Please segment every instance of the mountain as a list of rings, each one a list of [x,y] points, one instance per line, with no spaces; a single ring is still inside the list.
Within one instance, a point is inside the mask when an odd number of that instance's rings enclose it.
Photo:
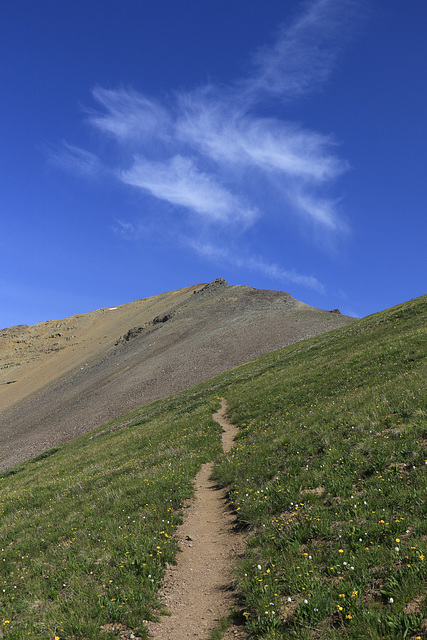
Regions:
[[[224,594],[234,598],[232,613],[214,628],[210,637],[340,640],[425,638],[427,626],[427,463],[427,408],[425,386],[427,375],[427,300],[427,295],[259,357],[192,387],[122,415],[73,440],[47,450],[0,473],[0,524],[2,593],[0,611],[1,636],[11,640],[34,638],[89,639],[124,638],[147,639],[165,605],[171,614],[159,627],[159,637],[165,637],[176,620],[167,578],[172,574],[178,587],[179,615],[189,616],[188,602],[196,602],[200,634],[212,622]],[[207,563],[205,528],[208,520],[214,541],[232,572],[223,571],[227,585],[215,590],[218,600],[209,599],[210,614],[202,617],[211,574],[204,585],[179,571],[187,550],[207,575],[213,563]],[[222,527],[198,473],[207,463],[215,485],[226,491],[228,504],[220,508],[225,523],[231,511],[237,520],[232,532],[233,555],[226,554]],[[122,340],[111,341],[111,350],[129,348],[147,329],[156,343],[180,314],[154,316],[145,330],[122,333]],[[213,418],[222,405],[238,432],[231,450],[221,453],[221,427]],[[184,305],[212,293],[183,294]],[[236,530],[243,534],[244,551],[236,541]],[[237,293],[221,284],[223,296]],[[201,517],[200,502],[209,510]],[[15,329],[15,341],[25,328]],[[287,299],[291,309],[299,304]],[[11,390],[18,382],[3,386]]]
[[[0,470],[5,469],[42,451],[65,442],[119,415],[208,379],[217,374],[279,348],[352,322],[353,318],[315,308],[293,299],[288,293],[227,284],[222,278],[207,284],[200,284],[136,301],[117,307],[105,308],[59,320],[38,323],[32,326],[21,325],[0,330]]]

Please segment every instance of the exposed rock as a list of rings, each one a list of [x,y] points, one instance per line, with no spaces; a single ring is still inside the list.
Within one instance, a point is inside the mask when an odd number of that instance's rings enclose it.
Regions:
[[[212,291],[219,288],[220,287],[227,287],[229,286],[225,279],[221,278],[219,278],[212,281],[213,282],[207,284],[199,290],[195,290],[194,293],[197,294],[203,293],[205,292]]]
[[[168,314],[157,316],[153,319],[153,324],[157,324],[164,323],[170,319],[174,314],[172,313],[168,313]]]
[[[28,328],[28,325],[22,324],[21,325],[17,325],[9,328],[5,328],[0,330],[0,336],[5,335],[15,335],[19,333]]]
[[[143,325],[145,326],[134,327],[130,329],[122,336],[116,341],[115,345],[124,344],[131,341],[132,340],[142,333],[147,326],[148,325]]]
[[[137,337],[145,330],[158,324],[162,324],[166,322],[174,316],[174,312],[168,312],[170,313],[160,315],[155,317],[151,322],[146,323],[142,326],[134,327],[130,329],[122,336],[115,342],[115,346],[129,342]]]

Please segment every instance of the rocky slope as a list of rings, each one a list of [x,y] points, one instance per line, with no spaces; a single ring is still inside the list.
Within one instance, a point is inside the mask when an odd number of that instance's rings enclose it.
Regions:
[[[12,466],[29,457],[81,434],[118,415],[207,379],[218,373],[278,348],[351,322],[352,318],[308,306],[279,291],[259,290],[244,286],[229,286],[222,278],[207,284],[201,284],[133,302],[119,307],[102,309],[64,319],[0,330],[0,470]]]

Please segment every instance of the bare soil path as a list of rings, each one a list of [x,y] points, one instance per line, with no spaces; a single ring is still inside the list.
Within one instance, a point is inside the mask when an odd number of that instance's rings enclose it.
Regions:
[[[195,495],[188,508],[184,522],[179,528],[177,534],[181,551],[177,557],[177,565],[166,570],[162,598],[163,602],[171,616],[163,616],[160,623],[149,623],[150,637],[154,640],[181,640],[198,638],[204,640],[208,638],[209,632],[223,618],[227,615],[234,602],[235,595],[232,589],[232,569],[244,549],[243,536],[235,531],[235,517],[225,499],[225,490],[220,490],[210,478],[213,468],[213,463],[207,463],[202,468],[195,478]],[[221,408],[213,417],[223,428],[223,448],[226,452],[232,447],[237,428],[226,419],[227,402],[223,399]],[[237,626],[231,626],[222,637],[242,639],[247,638],[242,628]]]

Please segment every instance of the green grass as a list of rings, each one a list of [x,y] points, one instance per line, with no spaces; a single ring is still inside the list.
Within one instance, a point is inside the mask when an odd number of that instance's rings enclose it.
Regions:
[[[361,321],[343,329],[294,346],[264,360],[266,367],[255,376],[232,386],[227,394],[233,421],[241,427],[237,445],[217,467],[216,477],[225,485],[243,523],[249,530],[248,554],[238,574],[249,629],[257,638],[397,638],[426,637],[427,513],[427,405],[426,399],[427,361],[427,299],[423,298]]]
[[[226,488],[247,536],[247,551],[236,576],[246,627],[254,638],[375,639],[427,638],[427,605],[424,589],[427,577],[427,406],[425,389],[427,376],[427,298],[423,297],[340,329],[299,343],[242,366],[183,393],[148,406],[61,447],[50,450],[0,475],[0,633],[10,640],[28,638],[98,640],[117,637],[115,623],[146,638],[144,623],[161,611],[157,595],[166,562],[173,563],[176,547],[173,534],[182,516],[182,503],[193,491],[192,479],[203,462],[216,459],[215,479]],[[241,428],[234,449],[220,455],[220,432],[211,417],[222,395],[228,399],[232,420]]]
[[[8,638],[98,638],[115,637],[101,630],[107,623],[119,623],[145,637],[143,621],[156,615],[158,609],[157,590],[166,562],[173,563],[176,549],[173,533],[181,520],[181,503],[193,493],[192,479],[202,463],[213,458],[220,449],[219,427],[210,419],[214,406],[208,397],[186,400],[185,395],[175,402],[159,402],[126,418],[131,421],[124,429],[115,430],[121,423],[105,425],[97,432],[82,437],[67,445],[32,459],[15,475],[5,475],[0,481],[0,576],[0,610],[1,634]]]

